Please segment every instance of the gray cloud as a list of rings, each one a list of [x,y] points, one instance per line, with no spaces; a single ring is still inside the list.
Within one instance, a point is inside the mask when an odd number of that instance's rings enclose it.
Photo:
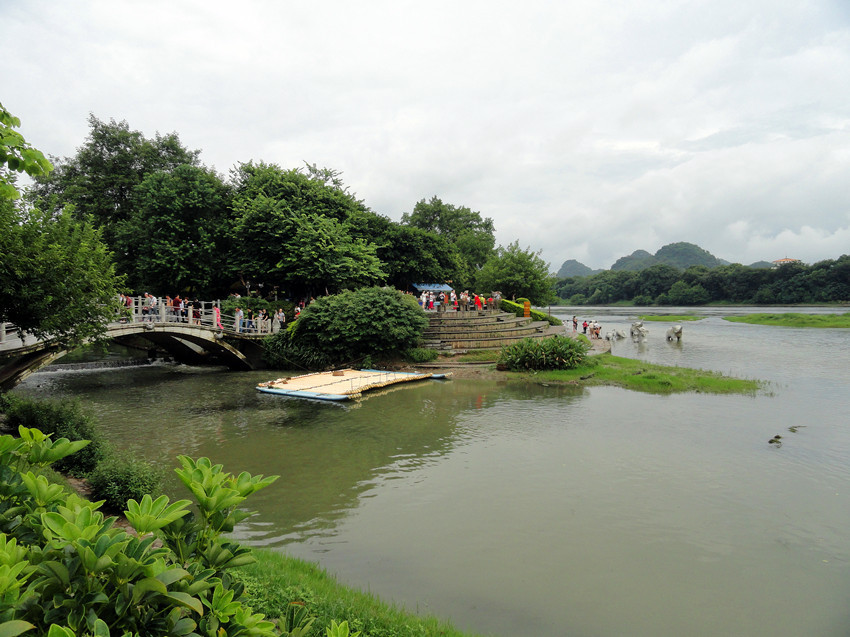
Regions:
[[[187,146],[202,149],[202,161],[224,173],[238,161],[262,160],[296,168],[304,161],[341,170],[348,185],[375,211],[397,219],[420,199],[434,195],[494,218],[499,243],[539,249],[555,270],[570,257],[600,268],[637,249],[653,251],[672,241],[691,241],[728,260],[745,262],[791,256],[811,262],[849,252],[850,218],[850,17],[843,1],[819,0],[805,5],[787,0],[565,3],[486,1],[263,2],[131,2],[96,0],[66,3],[37,0],[0,6],[0,35],[5,45],[3,104],[23,120],[22,133],[36,146],[53,155],[70,156],[87,135],[86,115],[123,120],[147,134],[176,131]]]

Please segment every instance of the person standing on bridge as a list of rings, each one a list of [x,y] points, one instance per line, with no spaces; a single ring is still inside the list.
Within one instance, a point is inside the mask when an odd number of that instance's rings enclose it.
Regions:
[[[242,332],[242,323],[244,315],[243,311],[238,307],[235,308],[234,330],[237,332]]]
[[[213,308],[214,319],[214,323],[217,328],[221,330],[224,330],[221,320],[220,308],[216,304]]]

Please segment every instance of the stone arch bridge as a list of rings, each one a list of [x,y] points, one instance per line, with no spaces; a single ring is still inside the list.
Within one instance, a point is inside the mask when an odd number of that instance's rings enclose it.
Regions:
[[[122,344],[164,350],[177,361],[188,364],[220,364],[235,370],[247,370],[263,368],[261,340],[270,332],[270,321],[246,332],[247,326],[236,326],[230,317],[227,328],[213,324],[213,313],[203,312],[203,318],[195,319],[158,315],[147,317],[135,316],[108,324],[104,338]],[[19,338],[13,325],[0,324],[0,390],[8,390],[39,369],[54,362],[75,348],[48,340],[37,340],[32,337]]]

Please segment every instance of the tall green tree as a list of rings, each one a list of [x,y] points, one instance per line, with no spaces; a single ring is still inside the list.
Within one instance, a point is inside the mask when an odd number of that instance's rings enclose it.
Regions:
[[[236,273],[247,287],[262,285],[268,289],[276,286],[296,295],[335,292],[348,287],[357,287],[382,282],[386,276],[375,244],[361,236],[362,218],[374,215],[362,203],[336,185],[327,185],[323,179],[314,179],[297,170],[284,170],[275,165],[246,163],[239,166],[232,174],[235,193],[232,233],[233,245],[230,261]]]
[[[394,222],[384,216],[376,215],[364,224],[358,224],[358,232],[372,238],[372,242],[377,246],[377,255],[384,265],[387,284],[401,290],[408,290],[413,283],[430,282],[449,282],[457,286],[469,286],[471,282],[464,283],[462,279],[466,272],[466,265],[459,256],[456,250],[445,238],[434,233]]]
[[[131,210],[128,219],[118,224],[116,232],[119,246],[117,261],[120,269],[127,274],[129,286],[137,291],[150,290],[158,293],[190,291],[202,295],[221,291],[228,283],[226,277],[231,190],[215,172],[202,167],[183,164],[169,171],[152,172],[133,190]]]
[[[516,240],[506,248],[499,246],[495,255],[487,261],[476,276],[476,289],[481,292],[500,291],[504,298],[512,299],[522,297],[527,298],[534,304],[543,305],[552,301],[554,297],[553,288],[554,278],[549,271],[549,264],[542,259],[539,251],[535,253],[528,249],[522,250]]]
[[[100,237],[100,232],[87,222],[74,219],[69,209],[54,215],[29,208],[25,209],[16,208],[7,200],[1,200],[0,209],[0,322],[13,322],[21,332],[29,332],[40,338],[48,338],[67,343],[78,343],[103,333],[107,322],[113,319],[117,308],[118,284],[110,254]]]
[[[31,194],[39,208],[56,211],[71,203],[77,219],[91,218],[96,226],[103,229],[103,235],[109,246],[117,251],[117,225],[131,217],[133,190],[151,173],[158,171],[170,172],[182,164],[198,165],[199,151],[186,150],[175,133],[147,138],[139,131],[131,130],[126,121],[117,122],[113,119],[106,123],[91,114],[89,118],[89,135],[73,157],[53,160],[56,168],[49,176],[37,178]]]
[[[33,176],[46,174],[51,168],[41,152],[31,147],[20,134],[12,129],[20,126],[20,121],[0,105],[0,322],[13,322],[20,332],[29,332],[38,337],[49,337],[65,343],[78,342],[102,334],[107,321],[113,317],[117,301],[116,279],[111,257],[98,232],[90,223],[73,220],[70,210],[54,216],[13,202],[20,195],[6,171],[24,171]]]
[[[454,246],[467,265],[469,273],[472,277],[480,269],[493,254],[495,245],[494,226],[492,218],[482,218],[481,214],[463,206],[456,206],[442,202],[438,197],[434,196],[428,201],[423,199],[416,203],[412,212],[402,214],[402,223],[434,233],[443,237]]]

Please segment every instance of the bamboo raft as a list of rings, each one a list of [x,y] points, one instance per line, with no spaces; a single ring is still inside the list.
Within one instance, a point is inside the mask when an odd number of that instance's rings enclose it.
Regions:
[[[280,378],[257,384],[258,391],[286,396],[334,401],[340,401],[358,398],[366,391],[382,388],[394,384],[431,378],[448,378],[450,374],[440,374],[409,372],[396,372],[367,369],[360,370],[345,369],[331,372],[318,372],[299,376]]]

